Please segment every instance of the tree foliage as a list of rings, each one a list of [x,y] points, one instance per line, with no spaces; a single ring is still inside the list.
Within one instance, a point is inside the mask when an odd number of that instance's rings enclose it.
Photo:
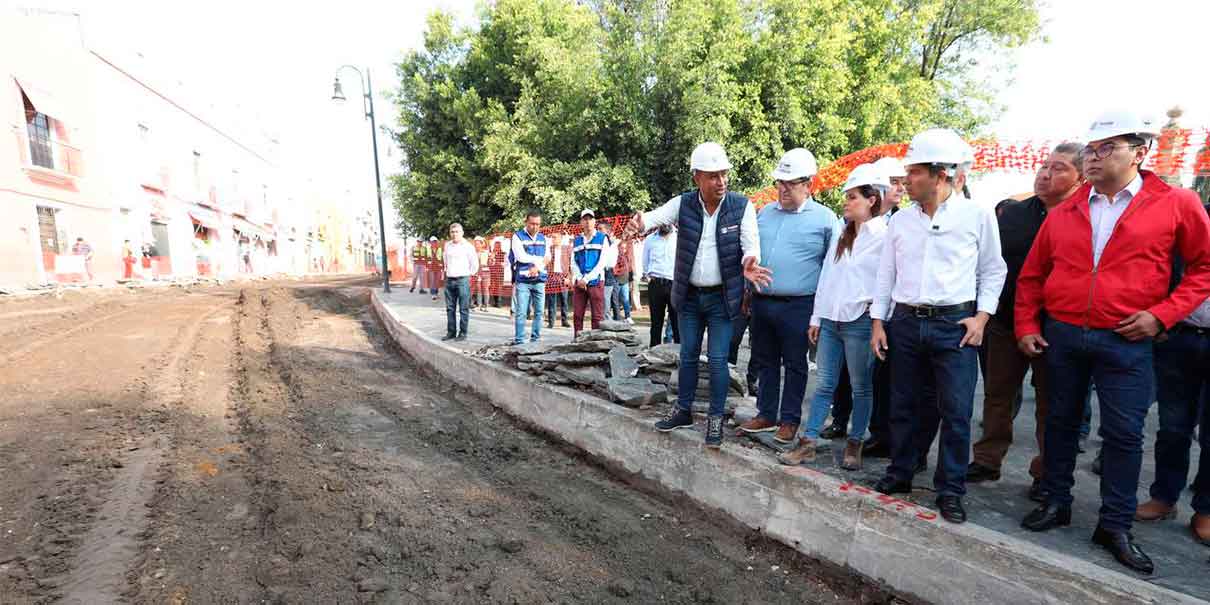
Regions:
[[[457,29],[448,13],[430,14],[423,49],[409,53],[398,66],[396,141],[404,151],[403,171],[392,183],[403,230],[418,234],[441,233],[449,222],[461,221],[471,233],[515,227],[529,208],[543,209],[548,222],[568,220],[586,206],[610,214],[645,209],[691,186],[686,158],[694,145],[708,139],[724,143],[734,165],[731,187],[744,191],[767,185],[769,170],[784,150],[803,145],[824,161],[873,144],[904,140],[925,126],[948,125],[972,134],[995,114],[991,92],[970,76],[980,59],[1036,38],[1040,26],[1034,0],[541,0],[497,0],[480,8],[477,27]]]

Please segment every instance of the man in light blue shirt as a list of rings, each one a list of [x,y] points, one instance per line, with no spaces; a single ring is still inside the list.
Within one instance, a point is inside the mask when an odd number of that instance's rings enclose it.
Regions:
[[[673,342],[679,343],[679,330],[677,324],[677,314],[671,303],[671,297],[676,246],[676,234],[671,225],[665,225],[654,231],[643,241],[642,278],[648,285],[649,302],[651,314],[650,343],[651,348],[661,344],[664,331],[664,319],[666,310],[672,331]]]
[[[752,356],[760,370],[757,398],[758,415],[739,427],[746,433],[775,432],[774,441],[785,444],[794,443],[799,425],[808,376],[808,328],[813,309],[815,291],[833,232],[841,227],[834,212],[810,198],[810,181],[817,171],[815,159],[807,149],[795,148],[786,153],[773,173],[779,197],[778,202],[761,209],[758,218],[762,265],[772,272],[772,283],[753,289],[751,329]],[[780,382],[783,366],[785,370],[785,387],[783,392]]]

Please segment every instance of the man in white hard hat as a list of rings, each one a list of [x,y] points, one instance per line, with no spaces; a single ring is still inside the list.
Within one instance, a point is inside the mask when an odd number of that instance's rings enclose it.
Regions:
[[[708,141],[697,146],[691,154],[690,167],[696,189],[674,197],[658,209],[634,215],[627,228],[627,235],[632,236],[663,225],[676,224],[678,235],[672,299],[678,314],[681,339],[678,390],[678,400],[655,428],[664,432],[694,426],[691,412],[698,379],[698,364],[704,330],[709,329],[707,348],[711,396],[705,443],[708,448],[720,448],[722,441],[722,421],[729,380],[727,358],[733,321],[740,312],[745,279],[763,287],[770,283],[771,271],[760,266],[760,244],[755,209],[745,196],[727,190],[729,170],[733,167],[721,145]]]
[[[1015,330],[1020,350],[1033,357],[1044,352],[1050,379],[1050,407],[1046,416],[1043,487],[1048,501],[1030,513],[1021,524],[1029,530],[1043,531],[1070,523],[1073,477],[1086,394],[1093,376],[1101,407],[1100,432],[1104,441],[1100,518],[1091,540],[1109,550],[1121,564],[1143,573],[1153,573],[1154,564],[1134,541],[1130,532],[1134,519],[1138,511],[1136,495],[1142,460],[1144,422],[1154,393],[1153,344],[1155,337],[1174,328],[1210,296],[1210,223],[1196,193],[1168,185],[1153,173],[1140,169],[1160,124],[1127,110],[1106,113],[1093,122],[1081,154],[1087,183],[1049,213],[1034,242],[1017,283]],[[1169,293],[1174,251],[1185,261],[1185,272],[1179,284]],[[1170,510],[1161,510],[1158,519],[1168,515]]]
[[[572,280],[573,292],[573,339],[583,329],[584,315],[587,308],[592,314],[590,326],[594,329],[598,329],[604,316],[604,256],[609,244],[609,238],[596,228],[596,217],[593,209],[584,209],[580,215],[581,232],[574,237],[573,245]]]
[[[835,213],[812,199],[810,193],[811,180],[817,172],[817,161],[808,149],[796,148],[785,153],[771,175],[778,192],[778,201],[763,208],[757,217],[762,265],[772,272],[771,284],[753,289],[750,326],[753,346],[752,353],[760,370],[757,399],[758,415],[739,426],[746,433],[775,432],[774,441],[788,445],[794,443],[797,435],[808,376],[807,354],[809,346],[807,335],[819,278],[832,236],[842,228]],[[780,386],[784,368],[784,391]]]
[[[882,322],[889,320],[895,349],[889,352],[893,375],[904,377],[932,374],[937,399],[925,400],[923,380],[897,379],[892,386],[890,414],[892,462],[875,488],[884,494],[910,493],[919,458],[914,437],[924,406],[936,403],[942,424],[940,446],[934,481],[938,507],[945,520],[960,524],[967,519],[962,503],[970,448],[970,422],[978,373],[977,347],[982,343],[984,326],[995,311],[1006,273],[993,209],[963,198],[957,191],[962,165],[972,157],[969,145],[950,129],[929,129],[913,137],[905,159],[907,192],[915,204],[896,214],[889,224],[870,313],[873,320],[871,345],[877,358],[888,359],[888,339]]]

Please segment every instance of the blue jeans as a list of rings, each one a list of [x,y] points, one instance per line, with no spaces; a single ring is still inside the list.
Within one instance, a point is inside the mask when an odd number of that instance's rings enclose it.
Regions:
[[[469,317],[470,288],[469,277],[447,277],[445,281],[444,293],[447,316],[447,335],[452,337],[460,334],[465,335],[468,329]]]
[[[1050,407],[1046,419],[1043,488],[1049,491],[1051,503],[1067,506],[1071,504],[1079,434],[1090,380],[1095,383],[1100,407],[1100,433],[1103,438],[1100,525],[1108,531],[1129,531],[1137,505],[1137,491],[1142,461],[1144,421],[1151,403],[1154,385],[1153,344],[1150,339],[1132,342],[1107,329],[1090,329],[1049,319],[1044,323],[1044,336],[1050,345],[1045,353],[1050,379]]]
[[[623,317],[619,316],[618,311],[624,312],[624,318],[631,318],[631,299],[630,286],[629,282],[622,283],[620,281],[614,289],[613,296],[615,300],[613,306],[613,315],[614,319],[622,319]]]
[[[934,478],[934,488],[938,495],[962,496],[966,493],[965,482],[971,447],[970,427],[978,369],[978,349],[972,346],[958,347],[967,330],[957,322],[973,316],[972,311],[957,311],[928,318],[918,317],[902,305],[897,305],[891,325],[893,347],[888,350],[892,374],[890,419],[892,459],[887,475],[897,480],[911,480],[920,455],[919,435],[931,432],[931,425],[939,416],[941,425],[939,451]],[[931,377],[937,395],[929,397],[925,376]]]
[[[759,416],[774,423],[800,425],[803,402],[808,380],[808,367],[807,358],[809,343],[807,332],[813,308],[814,296],[776,298],[754,295],[751,304],[752,315],[749,326],[755,361],[760,370],[757,403]],[[782,366],[785,370],[785,386],[781,388]]]
[[[732,328],[732,320],[728,314],[723,290],[705,291],[690,286],[685,302],[678,311],[679,330],[681,338],[678,377],[678,405],[682,410],[691,411],[697,388],[699,357],[701,353],[703,334],[708,328],[707,354],[709,369],[711,397],[709,415],[723,415],[730,379],[727,360]]]
[[[531,341],[540,341],[545,297],[545,282],[530,283],[517,281],[514,285],[514,304],[515,342],[523,342],[526,317],[531,305],[533,306],[533,316],[531,334]]]
[[[1154,369],[1157,385],[1159,428],[1155,445],[1156,477],[1150,489],[1151,498],[1174,505],[1187,484],[1190,461],[1190,448],[1194,429],[1200,422],[1199,443],[1201,450],[1198,468],[1192,487],[1193,497],[1192,506],[1196,513],[1210,514],[1210,413],[1210,378],[1206,375],[1210,366],[1210,330],[1205,330],[1203,334],[1181,330],[1178,325],[1165,342],[1156,344]]]
[[[852,322],[836,322],[826,319],[821,319],[817,358],[817,384],[810,408],[807,422],[802,433],[803,437],[817,439],[827,416],[832,407],[835,393],[843,365],[847,367],[850,380],[852,396],[851,428],[848,433],[850,441],[863,442],[869,425],[873,401],[873,388],[874,356],[870,347],[871,331],[871,318],[866,314]]]

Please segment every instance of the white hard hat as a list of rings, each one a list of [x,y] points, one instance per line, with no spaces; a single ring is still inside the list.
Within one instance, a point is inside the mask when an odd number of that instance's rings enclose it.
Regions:
[[[857,166],[852,170],[843,186],[842,191],[847,191],[865,185],[869,185],[881,188],[885,191],[890,188],[889,177],[874,164],[867,163]]]
[[[595,214],[593,210],[587,208],[581,211],[580,218],[582,219],[586,217],[591,217],[595,218]]]
[[[1100,141],[1118,136],[1134,134],[1147,138],[1153,138],[1159,134],[1160,127],[1159,123],[1155,118],[1137,113],[1124,110],[1111,110],[1100,115],[1092,124],[1086,137],[1088,142]]]
[[[815,176],[818,171],[816,159],[809,150],[802,148],[794,148],[785,153],[772,173],[772,179],[786,181]]]
[[[957,165],[968,165],[974,162],[974,155],[972,147],[953,130],[941,128],[932,128],[924,131],[913,137],[903,161],[904,165],[922,164]]]
[[[871,165],[878,169],[887,179],[894,178],[901,178],[906,176],[902,163],[896,158],[890,156],[886,156],[876,161]]]
[[[704,142],[694,148],[690,160],[690,169],[697,171],[713,172],[732,169],[732,165],[729,160],[724,149],[720,144],[713,142]]]
[[[430,242],[434,242],[438,241],[438,238],[434,236],[430,236],[429,240]]]

